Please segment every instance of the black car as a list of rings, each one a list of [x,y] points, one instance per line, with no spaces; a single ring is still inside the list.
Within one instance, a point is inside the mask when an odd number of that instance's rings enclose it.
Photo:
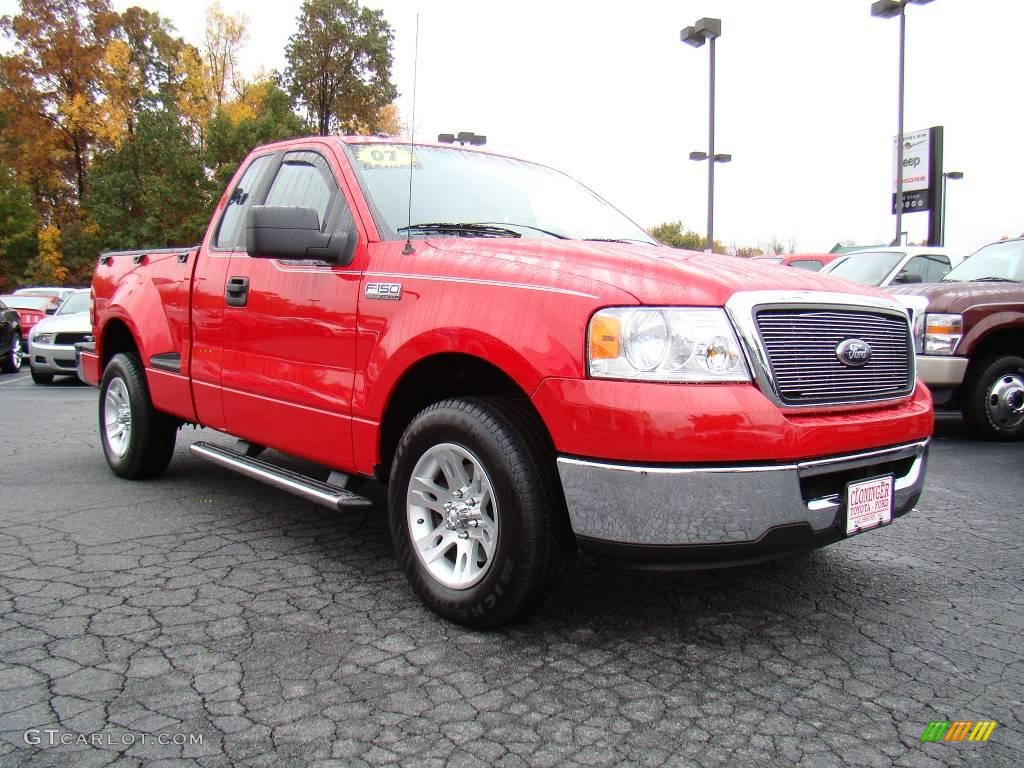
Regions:
[[[14,373],[19,372],[25,352],[23,345],[19,314],[0,301],[0,370],[4,373]]]

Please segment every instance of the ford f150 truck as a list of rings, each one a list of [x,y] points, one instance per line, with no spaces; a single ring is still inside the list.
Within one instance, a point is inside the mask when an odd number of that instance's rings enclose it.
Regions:
[[[933,393],[938,407],[959,407],[970,430],[984,439],[1007,441],[1024,439],[1024,238],[991,243],[982,248],[936,283],[895,288],[891,291],[913,309],[915,341],[921,378]]]
[[[94,342],[80,349],[80,375],[99,387],[99,426],[103,451],[115,474],[131,479],[156,476],[169,466],[180,424],[199,424],[238,440],[194,443],[190,450],[208,460],[333,508],[370,506],[347,485],[355,475],[387,482],[389,524],[396,555],[420,599],[443,617],[481,628],[526,616],[544,600],[578,549],[646,567],[705,567],[753,562],[825,544],[887,523],[911,510],[922,490],[932,419],[931,394],[917,383],[908,313],[889,295],[800,271],[666,248],[593,192],[550,168],[469,148],[402,144],[390,139],[326,137],[274,144],[254,150],[229,184],[200,247],[102,254],[94,278]],[[303,475],[258,456],[267,447],[324,468]]]

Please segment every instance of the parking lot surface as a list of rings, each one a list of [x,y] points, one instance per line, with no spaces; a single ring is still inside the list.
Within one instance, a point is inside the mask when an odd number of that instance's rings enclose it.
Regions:
[[[436,618],[415,600],[392,556],[380,501],[372,513],[336,514],[204,463],[189,454],[187,443],[219,436],[185,428],[169,472],[156,482],[123,482],[109,472],[98,444],[95,390],[59,378],[52,387],[32,385],[26,371],[0,380],[0,764],[42,766],[164,765],[745,766],[1024,766],[1024,610],[1021,522],[1024,517],[1024,445],[970,441],[956,418],[939,419],[925,494],[916,512],[888,527],[815,552],[760,566],[703,573],[643,573],[609,570],[581,557],[575,574],[532,620],[494,633],[473,632]],[[987,742],[922,742],[921,736],[931,721],[997,721]]]

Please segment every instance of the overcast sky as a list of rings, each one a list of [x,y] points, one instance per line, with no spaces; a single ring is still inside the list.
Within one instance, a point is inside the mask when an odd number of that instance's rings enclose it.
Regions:
[[[872,244],[892,240],[896,229],[890,206],[897,111],[898,19],[871,18],[869,0],[688,0],[599,3],[570,0],[520,0],[500,3],[463,0],[366,0],[365,5],[381,9],[395,32],[394,71],[403,121],[411,119],[416,15],[420,21],[416,134],[429,141],[441,132],[473,131],[488,136],[488,149],[550,164],[589,185],[646,227],[675,218],[703,234],[706,220],[706,164],[688,161],[688,151],[707,149],[708,48],[694,49],[679,42],[679,30],[705,15],[722,18],[723,34],[717,44],[717,151],[733,154],[733,163],[717,166],[715,235],[728,245],[795,239],[800,250],[827,250],[840,239]],[[964,254],[1002,236],[1024,233],[1024,104],[1020,42],[1024,27],[1024,0],[937,0],[907,8],[906,132],[938,124],[945,127],[945,169],[964,171],[965,179],[949,182],[947,243]],[[281,69],[300,3],[222,0],[224,10],[250,16],[250,39],[242,57],[244,70]],[[119,9],[135,4],[161,12],[188,41],[198,42],[206,0],[114,2]],[[926,237],[927,213],[903,217],[912,240]],[[16,1],[0,0],[3,13],[17,8]]]

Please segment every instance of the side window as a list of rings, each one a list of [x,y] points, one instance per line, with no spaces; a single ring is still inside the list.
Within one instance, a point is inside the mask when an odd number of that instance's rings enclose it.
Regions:
[[[352,216],[330,168],[322,156],[312,151],[300,151],[287,154],[270,188],[265,204],[269,205],[311,208],[317,212],[322,231],[335,230],[341,221],[348,223],[352,221]]]
[[[929,263],[927,273],[927,282],[938,282],[951,270],[951,266],[948,257],[944,255],[939,254],[929,257]]]
[[[238,246],[245,214],[252,202],[252,195],[255,191],[261,177],[271,161],[273,155],[264,155],[253,160],[232,192],[221,219],[213,245],[217,249],[232,249]]]
[[[926,256],[916,256],[911,259],[900,272],[896,279],[904,275],[915,277],[909,280],[905,279],[901,282],[927,282],[928,260],[930,259]]]

